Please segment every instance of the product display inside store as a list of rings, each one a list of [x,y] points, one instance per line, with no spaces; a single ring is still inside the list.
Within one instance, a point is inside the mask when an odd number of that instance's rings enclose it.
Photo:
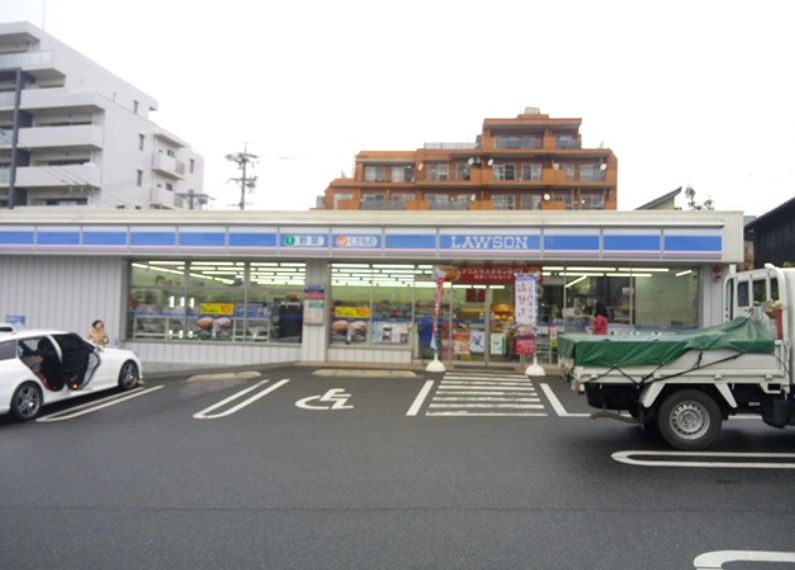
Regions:
[[[144,339],[273,342],[299,343],[302,335],[302,300],[305,283],[305,263],[277,262],[178,261],[154,260],[131,263],[128,322],[129,338]]]

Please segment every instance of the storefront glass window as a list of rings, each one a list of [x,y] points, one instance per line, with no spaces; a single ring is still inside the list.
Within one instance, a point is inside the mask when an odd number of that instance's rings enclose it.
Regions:
[[[331,265],[331,291],[332,313],[330,333],[331,344],[368,344],[382,346],[410,346],[415,294],[415,277],[431,273],[431,269],[409,264],[349,264],[341,263]]]
[[[305,264],[285,262],[257,263],[215,261],[150,261],[131,263],[128,323],[128,337],[135,339],[197,340],[300,343],[303,323],[303,292],[305,284]]]

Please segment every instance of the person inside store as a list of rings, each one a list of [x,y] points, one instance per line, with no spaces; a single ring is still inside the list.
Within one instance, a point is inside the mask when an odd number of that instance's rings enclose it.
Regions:
[[[94,344],[103,347],[107,346],[109,343],[109,338],[106,332],[103,321],[98,319],[92,322],[89,332],[87,336],[88,340]]]
[[[598,335],[608,335],[608,323],[607,310],[605,304],[601,301],[597,301],[594,311],[594,316],[592,326],[593,334]]]

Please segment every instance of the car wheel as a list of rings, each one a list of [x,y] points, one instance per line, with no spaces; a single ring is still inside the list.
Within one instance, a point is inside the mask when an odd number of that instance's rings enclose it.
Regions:
[[[695,390],[680,390],[669,395],[663,402],[658,412],[657,425],[662,436],[671,446],[683,450],[699,450],[704,449],[712,444],[718,436],[721,428],[722,420],[721,412],[715,400],[706,393]]]
[[[13,417],[20,421],[28,421],[34,419],[38,414],[41,408],[43,400],[41,391],[38,385],[33,382],[25,382],[17,388],[12,397],[10,411]]]
[[[118,385],[123,390],[128,390],[134,387],[138,384],[140,378],[137,365],[131,361],[126,361],[122,366],[119,374]]]

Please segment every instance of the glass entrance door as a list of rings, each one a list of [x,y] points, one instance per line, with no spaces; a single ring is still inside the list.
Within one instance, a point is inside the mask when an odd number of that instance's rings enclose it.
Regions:
[[[454,285],[445,292],[449,299],[448,336],[445,343],[448,349],[444,355],[447,361],[491,363],[519,361],[513,349],[514,313],[514,289],[512,285]]]
[[[484,286],[468,286],[454,285],[447,291],[451,297],[450,335],[449,342],[451,360],[465,362],[485,362],[487,355],[487,347],[490,315],[486,309],[488,289]]]

